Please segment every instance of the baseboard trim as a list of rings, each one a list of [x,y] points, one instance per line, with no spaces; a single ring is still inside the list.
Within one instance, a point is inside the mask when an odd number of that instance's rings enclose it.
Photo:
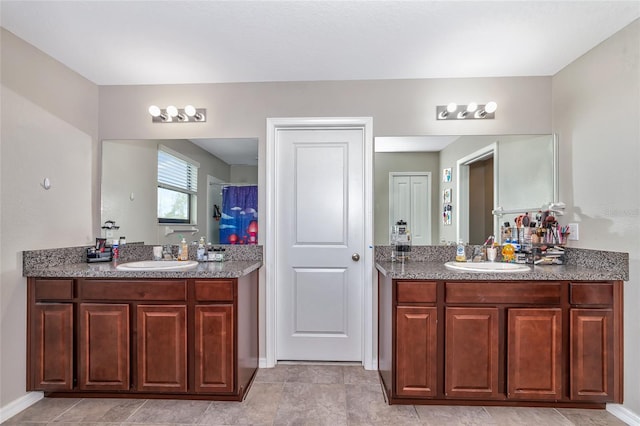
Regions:
[[[44,392],[31,392],[11,402],[5,406],[0,408],[0,423],[2,423],[34,404],[40,400],[44,397]]]
[[[606,404],[606,410],[610,413],[624,422],[631,426],[640,426],[640,415],[626,408],[622,405],[618,404]]]
[[[258,367],[261,368],[269,368],[274,367],[268,365],[267,359],[266,357],[264,358],[259,358],[259,363]]]

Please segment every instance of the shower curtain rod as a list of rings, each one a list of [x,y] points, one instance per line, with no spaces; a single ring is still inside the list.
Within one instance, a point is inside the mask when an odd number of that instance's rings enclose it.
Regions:
[[[209,185],[231,186],[257,186],[257,184],[255,183],[224,183],[210,182]]]

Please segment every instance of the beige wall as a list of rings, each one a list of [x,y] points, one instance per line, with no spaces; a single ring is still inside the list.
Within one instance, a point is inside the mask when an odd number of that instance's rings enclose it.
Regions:
[[[228,182],[232,183],[243,184],[258,184],[259,175],[258,174],[258,167],[256,166],[232,165],[230,168],[230,174]]]
[[[640,356],[640,221],[640,19],[636,21],[560,71],[552,80],[553,106],[553,130],[559,134],[560,146],[560,199],[567,203],[567,215],[562,221],[579,223],[580,240],[571,244],[579,247],[630,252],[630,281],[625,284],[624,342],[625,346],[625,407],[640,415],[640,369],[636,366]]]
[[[74,246],[90,242],[94,236],[92,219],[96,213],[96,169],[98,130],[98,87],[4,30],[0,30],[1,71],[0,194],[1,215],[0,220],[0,321],[0,410],[25,396],[26,368],[26,284],[22,274],[21,250]],[[40,185],[46,176],[51,180],[51,188],[47,191]]]

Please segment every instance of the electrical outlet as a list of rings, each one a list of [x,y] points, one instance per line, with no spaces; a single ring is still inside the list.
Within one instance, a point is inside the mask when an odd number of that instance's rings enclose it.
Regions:
[[[579,240],[579,224],[577,223],[570,223],[568,224],[570,233],[568,237],[569,240],[575,240],[575,241]]]
[[[109,229],[107,229],[105,233],[106,238],[113,238],[114,232],[113,234],[113,230]]]

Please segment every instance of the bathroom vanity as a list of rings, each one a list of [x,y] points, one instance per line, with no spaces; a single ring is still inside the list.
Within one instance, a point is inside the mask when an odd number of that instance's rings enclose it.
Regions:
[[[258,270],[262,261],[231,261],[217,264],[200,264],[196,270],[181,272],[119,272],[113,264],[93,265],[82,263],[30,270],[27,280],[28,314],[27,391],[44,391],[49,396],[156,398],[160,397],[223,400],[242,400],[250,386],[258,366]]]
[[[529,273],[463,273],[447,270],[441,261],[409,261],[404,266],[384,261],[377,261],[379,283],[379,372],[389,404],[517,405],[602,408],[608,402],[623,403],[623,281],[628,279],[628,266],[604,270],[579,260],[575,265],[533,267]]]

